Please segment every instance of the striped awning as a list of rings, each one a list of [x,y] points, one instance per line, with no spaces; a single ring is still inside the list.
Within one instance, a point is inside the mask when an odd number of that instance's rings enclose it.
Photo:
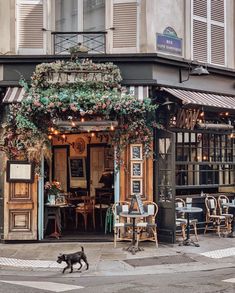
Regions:
[[[186,105],[197,105],[213,107],[219,108],[230,109],[235,110],[235,96],[230,96],[224,95],[199,92],[186,90],[170,88],[162,88],[162,91],[163,90],[182,100],[183,104]]]
[[[7,91],[3,99],[3,103],[18,103],[22,101],[24,96],[25,92],[24,88],[18,87],[8,87]]]

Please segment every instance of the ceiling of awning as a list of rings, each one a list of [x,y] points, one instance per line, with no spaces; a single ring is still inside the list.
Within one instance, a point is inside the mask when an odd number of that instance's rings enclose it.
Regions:
[[[22,101],[24,96],[25,92],[24,88],[18,87],[8,87],[7,91],[3,99],[3,103],[18,103]]]
[[[215,94],[200,92],[186,90],[170,88],[165,88],[165,87],[161,89],[180,99],[184,105],[199,105],[203,106],[221,108],[235,110],[235,96],[231,96]]]

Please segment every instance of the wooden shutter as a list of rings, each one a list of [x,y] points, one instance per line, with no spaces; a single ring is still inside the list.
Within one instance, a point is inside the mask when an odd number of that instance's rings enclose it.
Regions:
[[[43,24],[43,5],[41,0],[28,1],[18,0],[17,5],[18,3],[17,12],[17,23],[18,53],[24,54],[25,53],[34,53],[38,54],[43,53],[43,30],[42,32]]]
[[[224,0],[211,0],[211,53],[211,63],[221,65],[225,65],[225,37],[224,16]]]
[[[207,62],[207,50],[208,46],[207,29],[207,0],[193,0],[193,53],[193,59],[196,60],[203,62]]]
[[[128,1],[118,1],[116,4],[114,1],[113,8],[113,25],[114,29],[113,36],[113,48],[135,48],[136,50],[137,44],[137,4],[135,0],[134,2]]]

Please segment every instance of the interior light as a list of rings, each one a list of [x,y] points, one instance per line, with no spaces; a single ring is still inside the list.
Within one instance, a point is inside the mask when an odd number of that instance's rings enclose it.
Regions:
[[[94,137],[95,135],[94,131],[93,133],[92,131],[91,136]]]
[[[51,140],[52,139],[52,135],[48,135],[48,139]]]
[[[83,118],[81,118],[81,122],[84,122],[86,120]]]
[[[73,120],[72,123],[71,123],[73,127],[75,126],[75,122]]]
[[[110,129],[112,132],[114,129],[114,128],[113,124],[111,124]]]
[[[58,130],[55,130],[54,133],[56,135],[58,135]]]
[[[64,135],[63,133],[62,138],[65,139],[66,137],[65,133]]]

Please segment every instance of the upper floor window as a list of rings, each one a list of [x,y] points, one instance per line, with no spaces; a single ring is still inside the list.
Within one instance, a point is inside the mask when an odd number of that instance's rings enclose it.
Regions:
[[[105,31],[105,0],[55,0],[55,27],[56,31],[66,32],[79,31]]]
[[[203,62],[208,63],[225,66],[226,65],[225,36],[225,0],[192,0],[192,41],[193,59]]]

